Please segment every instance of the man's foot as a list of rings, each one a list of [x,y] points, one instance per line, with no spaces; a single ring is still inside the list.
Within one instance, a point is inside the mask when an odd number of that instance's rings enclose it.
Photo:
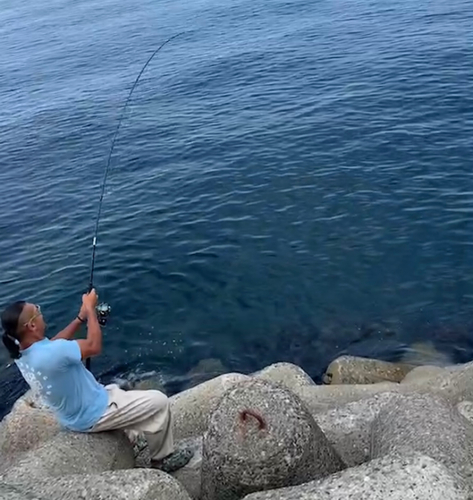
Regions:
[[[183,448],[175,451],[163,459],[159,461],[155,461],[151,460],[151,467],[154,468],[159,469],[167,473],[171,473],[176,471],[182,468],[188,464],[192,458],[194,454],[194,450],[190,448]]]

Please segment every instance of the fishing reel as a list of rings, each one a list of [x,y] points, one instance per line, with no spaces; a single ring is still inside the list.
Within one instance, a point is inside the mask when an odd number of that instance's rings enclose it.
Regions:
[[[98,305],[97,304],[96,309],[97,317],[98,321],[101,326],[105,326],[110,315],[111,311],[111,306],[106,303],[102,303]]]

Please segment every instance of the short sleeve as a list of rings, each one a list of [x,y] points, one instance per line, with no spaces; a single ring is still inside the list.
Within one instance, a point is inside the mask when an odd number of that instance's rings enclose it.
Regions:
[[[58,340],[53,341],[55,345],[55,354],[58,358],[62,365],[67,365],[81,362],[81,352],[80,347],[77,341],[73,340],[58,339]]]

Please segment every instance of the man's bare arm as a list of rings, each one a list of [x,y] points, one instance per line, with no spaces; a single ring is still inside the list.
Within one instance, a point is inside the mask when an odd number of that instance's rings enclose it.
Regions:
[[[97,296],[93,289],[90,293],[83,296],[83,308],[87,316],[87,338],[82,340],[77,341],[80,347],[82,359],[86,359],[100,354],[102,347],[102,334],[101,329],[95,310],[97,302]]]
[[[52,340],[62,339],[71,340],[73,339],[75,335],[80,329],[83,323],[77,318],[70,323],[70,324],[51,339]],[[85,320],[87,318],[83,318],[79,313],[79,317],[80,317]]]

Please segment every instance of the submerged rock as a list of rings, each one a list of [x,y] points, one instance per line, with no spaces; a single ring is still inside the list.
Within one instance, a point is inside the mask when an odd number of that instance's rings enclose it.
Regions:
[[[226,373],[227,371],[225,367],[219,359],[213,358],[208,358],[202,360],[187,373],[188,382],[185,386],[183,390],[188,389],[221,375]]]
[[[403,457],[390,455],[332,475],[322,480],[314,481],[298,486],[252,494],[244,497],[244,500],[346,500],[350,499],[363,500],[469,500],[468,490],[460,480],[445,466],[429,457],[418,454],[409,454]]]
[[[204,436],[202,471],[202,498],[206,500],[233,500],[251,492],[301,483],[330,474],[343,468],[344,464],[299,398],[281,386],[266,381],[253,379],[241,382],[226,392],[210,418],[208,431]]]
[[[438,350],[432,342],[428,341],[423,341],[414,343],[404,349],[402,358],[402,362],[416,366],[420,366],[429,365],[443,367],[448,366],[453,364],[452,358],[449,355]]]

